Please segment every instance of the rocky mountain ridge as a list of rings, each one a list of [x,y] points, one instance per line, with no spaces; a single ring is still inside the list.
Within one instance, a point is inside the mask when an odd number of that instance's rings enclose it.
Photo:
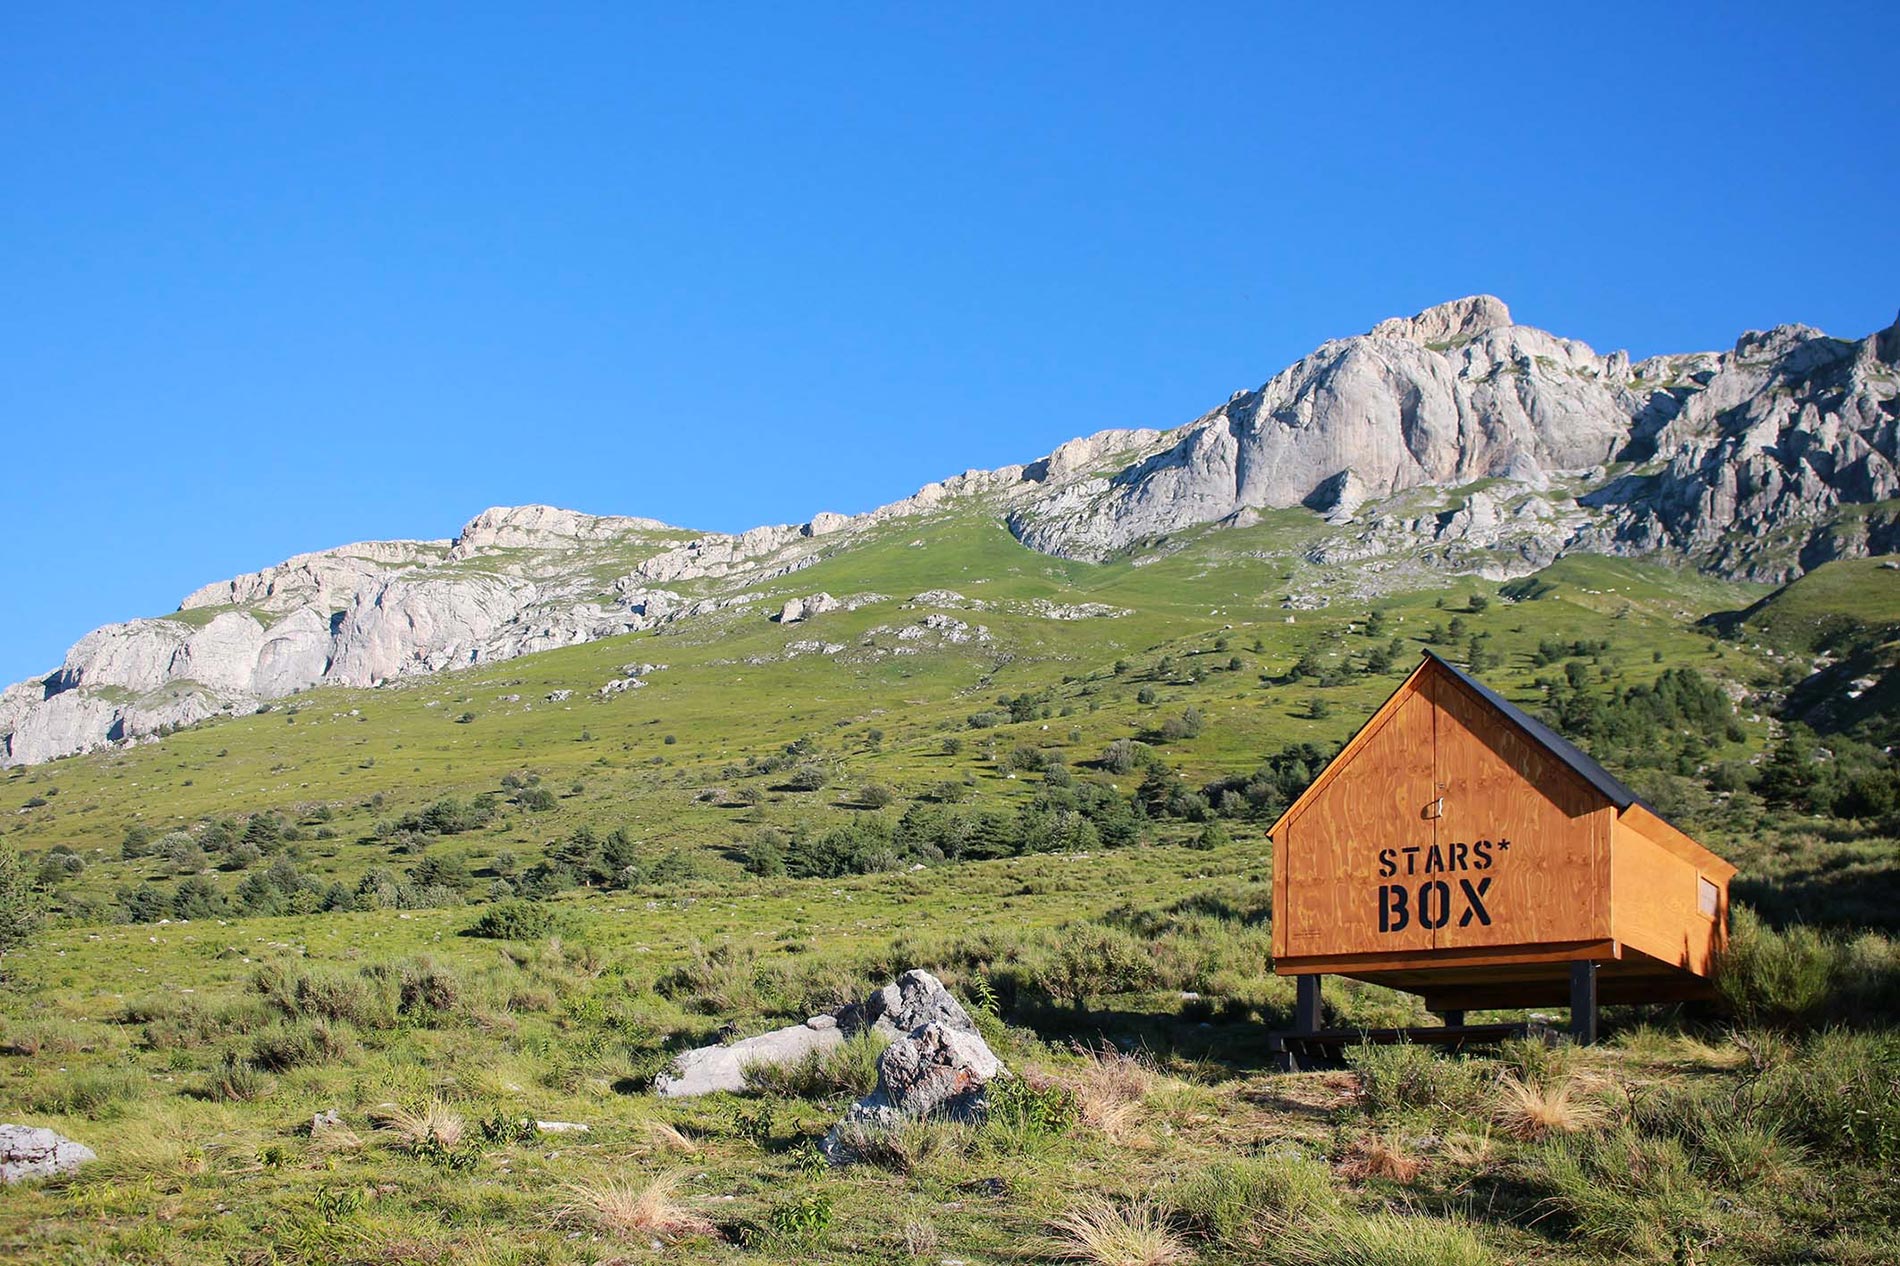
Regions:
[[[1325,532],[1300,547],[1307,563],[1416,576],[1420,568],[1507,577],[1537,569],[1567,551],[1662,555],[1729,576],[1780,581],[1830,558],[1900,549],[1900,517],[1884,503],[1900,495],[1900,324],[1853,342],[1798,325],[1745,334],[1729,352],[1654,357],[1638,363],[1514,322],[1501,300],[1478,295],[1377,324],[1367,334],[1329,341],[1261,386],[1174,430],[1113,430],[1070,441],[1034,463],[960,474],[864,515],[821,512],[805,523],[707,535],[636,517],[593,516],[547,506],[495,507],[475,516],[453,540],[370,542],[314,553],[192,592],[172,615],[104,627],[80,639],[56,671],[0,691],[0,765],[26,764],[154,734],[319,685],[368,686],[647,629],[732,606],[777,610],[769,585],[893,523],[978,507],[999,517],[1026,547],[1089,562],[1167,546],[1170,537],[1212,525],[1247,526],[1263,511],[1303,506],[1323,517]]]

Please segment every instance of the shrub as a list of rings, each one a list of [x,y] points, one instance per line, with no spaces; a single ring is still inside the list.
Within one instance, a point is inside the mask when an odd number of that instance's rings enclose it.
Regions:
[[[1383,1045],[1367,1044],[1346,1051],[1347,1063],[1360,1077],[1362,1098],[1366,1109],[1373,1114],[1410,1109],[1457,1109],[1472,1102],[1478,1086],[1469,1066],[1454,1057],[1439,1057],[1430,1047],[1408,1043]]]
[[[805,764],[797,767],[786,776],[781,785],[784,789],[796,792],[811,792],[823,789],[828,781],[828,775],[822,767],[814,764]]]
[[[388,1024],[392,1018],[392,1008],[372,982],[361,975],[347,975],[317,971],[300,971],[290,974],[266,967],[253,977],[254,988],[275,1008],[289,1019],[314,1018],[373,1028]]]
[[[1035,971],[1035,984],[1053,1000],[1082,1010],[1090,997],[1138,992],[1154,987],[1159,973],[1150,946],[1144,941],[1118,929],[1086,925],[1072,930]]]
[[[822,1190],[810,1190],[775,1204],[766,1215],[766,1225],[773,1235],[782,1239],[809,1244],[818,1240],[829,1230],[834,1216],[834,1203],[832,1197]]]
[[[325,1020],[280,1022],[257,1033],[252,1039],[250,1063],[263,1070],[281,1072],[304,1066],[326,1063],[346,1057],[355,1051],[356,1044],[342,1027]]]
[[[466,935],[490,939],[527,941],[541,939],[552,934],[558,922],[555,912],[540,903],[524,900],[512,900],[498,903],[486,909],[466,931]]]
[[[1839,1022],[1864,1025],[1888,1024],[1900,1017],[1900,945],[1874,932],[1850,940],[1799,925],[1778,931],[1767,926],[1752,910],[1739,906],[1732,912],[1729,944],[1717,966],[1716,981],[1726,1005],[1746,1024],[1798,1029]]]
[[[1027,1141],[1068,1133],[1080,1117],[1079,1103],[1073,1091],[1059,1083],[1019,1076],[991,1082],[985,1097],[984,1129],[989,1132]]]
[[[437,964],[426,956],[419,956],[402,964],[398,980],[399,1011],[406,1016],[435,1016],[452,1011],[459,1005],[463,989],[460,979],[451,969]]]

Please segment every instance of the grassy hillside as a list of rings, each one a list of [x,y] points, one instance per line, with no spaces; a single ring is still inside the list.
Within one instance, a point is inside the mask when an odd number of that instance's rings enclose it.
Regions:
[[[1104,566],[1046,558],[975,515],[895,524],[848,555],[757,586],[737,605],[646,633],[370,691],[319,691],[142,745],[10,772],[0,783],[1,836],[43,880],[49,925],[6,962],[0,993],[0,1118],[51,1125],[102,1154],[74,1179],[11,1190],[0,1204],[0,1258],[38,1262],[1207,1261],[1369,1263],[1892,1261],[1898,1254],[1900,952],[1891,941],[1897,846],[1877,760],[1826,791],[1778,777],[1803,729],[1779,718],[1812,667],[1795,624],[1882,617],[1866,576],[1821,573],[1778,595],[1625,560],[1575,558],[1505,585],[1466,579],[1408,590],[1300,561],[1310,517],[1294,512],[1244,530],[1196,532]],[[1273,1075],[1264,1033],[1290,1020],[1292,986],[1271,973],[1267,822],[1429,646],[1557,720],[1660,807],[1743,867],[1735,890],[1784,931],[1744,915],[1721,1009],[1613,1010],[1607,1046],[1586,1052],[1527,1043],[1457,1059],[1367,1050],[1341,1073]],[[875,1074],[871,1048],[762,1081],[749,1094],[667,1105],[645,1088],[676,1049],[798,1020],[859,996],[911,965],[931,967],[962,995],[1022,1083],[982,1127],[920,1124],[867,1164],[827,1169],[812,1145]],[[1423,1021],[1415,998],[1344,984],[1328,990],[1329,1019],[1348,1026]],[[787,625],[770,618],[787,598],[824,591],[856,605]],[[501,912],[522,920],[509,941],[467,934]],[[523,1121],[584,1122],[587,1133],[534,1132]],[[636,670],[646,686],[600,694]]]
[[[1509,695],[1536,699],[1537,647],[1551,639],[1608,643],[1584,658],[1601,681],[1638,684],[1679,663],[1744,682],[1769,671],[1760,656],[1696,632],[1693,621],[1712,610],[1747,605],[1749,590],[1613,559],[1568,559],[1537,577],[1529,601],[1500,599],[1496,585],[1474,580],[1379,600],[1384,631],[1366,635],[1367,603],[1290,610],[1290,596],[1325,591],[1326,582],[1289,556],[1284,524],[1206,534],[1174,553],[1094,567],[1028,552],[989,519],[895,525],[862,549],[771,584],[752,605],[640,634],[370,691],[314,690],[260,715],[207,722],[156,743],[10,771],[0,785],[0,821],[21,850],[72,849],[86,867],[56,888],[57,909],[103,918],[117,889],[143,882],[166,885],[180,868],[153,857],[119,860],[126,829],[200,832],[205,821],[275,811],[294,827],[290,853],[305,872],[353,884],[374,865],[414,865],[412,852],[392,852],[386,826],[444,796],[497,795],[497,815],[479,830],[433,843],[479,872],[505,851],[525,870],[576,827],[625,828],[648,850],[688,849],[714,874],[732,874],[731,847],[762,824],[787,829],[849,819],[866,782],[890,788],[897,805],[953,781],[982,803],[1025,800],[1034,780],[1000,759],[1027,745],[1079,767],[1116,739],[1153,732],[1191,706],[1205,718],[1198,734],[1165,743],[1165,760],[1192,783],[1245,771],[1289,743],[1337,744],[1401,678],[1437,629],[1437,649],[1461,659],[1478,636],[1491,680]],[[780,778],[738,778],[725,771],[806,738],[826,783],[815,791],[786,791]],[[767,618],[786,597],[818,591],[888,598],[787,626]],[[1386,669],[1288,679],[1303,655],[1332,671],[1398,641]],[[971,719],[1025,693],[1035,697],[1033,718],[972,729]],[[663,664],[644,687],[601,698],[599,688],[639,663]],[[553,806],[532,811],[501,785],[512,774],[555,793]],[[1050,619],[1036,605],[1103,604],[1109,615]],[[914,594],[951,589],[966,602],[909,604]],[[959,642],[921,624],[930,618],[960,622]],[[1738,755],[1761,744],[1767,728],[1750,722]],[[748,788],[763,793],[759,804],[736,803]]]

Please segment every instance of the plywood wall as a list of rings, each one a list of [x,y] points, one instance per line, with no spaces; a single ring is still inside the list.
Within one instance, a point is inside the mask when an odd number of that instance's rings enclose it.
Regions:
[[[1446,674],[1418,673],[1338,760],[1313,795],[1276,829],[1276,955],[1291,959],[1600,941],[1609,936],[1611,804],[1576,774]]]
[[[1584,941],[1609,935],[1611,828],[1615,807],[1571,769],[1449,676],[1433,675],[1430,685],[1437,711],[1436,769],[1445,804],[1438,828],[1441,840],[1491,846],[1492,866],[1464,878],[1489,883],[1483,894],[1491,921],[1454,919],[1438,932],[1435,948]]]
[[[1615,939],[1652,958],[1703,975],[1709,974],[1723,942],[1727,923],[1728,869],[1724,864],[1702,867],[1651,839],[1626,820],[1616,823],[1613,885]],[[1705,910],[1705,883],[1713,889],[1713,911]]]

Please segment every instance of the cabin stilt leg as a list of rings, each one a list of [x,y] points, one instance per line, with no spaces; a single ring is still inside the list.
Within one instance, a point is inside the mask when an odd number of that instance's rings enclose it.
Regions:
[[[1296,981],[1296,995],[1295,1028],[1302,1033],[1315,1033],[1321,1029],[1322,976],[1317,974],[1297,976]]]
[[[1321,1027],[1322,976],[1315,974],[1303,974],[1296,977],[1296,999],[1293,1031],[1273,1036],[1270,1048],[1274,1064],[1282,1072],[1300,1071],[1300,1058],[1304,1050],[1299,1041],[1300,1036],[1318,1033]]]
[[[1570,989],[1570,1034],[1579,1045],[1593,1045],[1597,1040],[1598,1027],[1597,1000],[1597,964],[1593,961],[1578,961],[1571,964]]]

